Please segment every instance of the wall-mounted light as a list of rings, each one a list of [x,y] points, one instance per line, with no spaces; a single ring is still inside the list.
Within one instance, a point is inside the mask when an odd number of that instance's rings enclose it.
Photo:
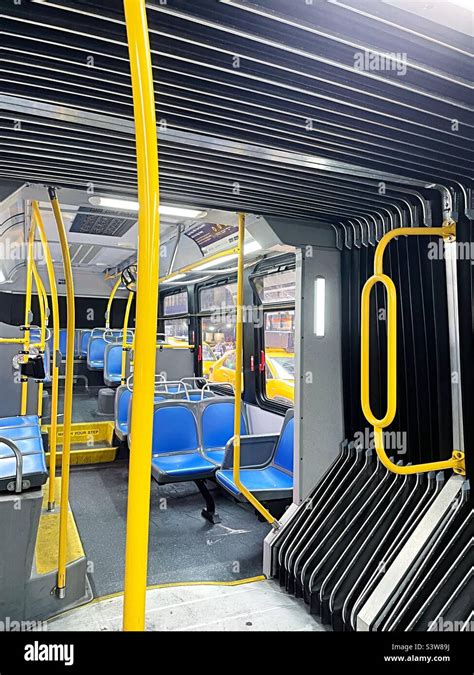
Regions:
[[[315,279],[314,292],[314,332],[317,337],[325,337],[325,299],[326,281],[324,277],[318,277]]]

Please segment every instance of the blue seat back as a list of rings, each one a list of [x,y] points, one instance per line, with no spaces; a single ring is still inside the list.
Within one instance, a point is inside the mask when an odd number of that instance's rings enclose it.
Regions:
[[[164,407],[157,406],[154,413],[153,422],[153,434],[152,451],[153,455],[165,453],[183,452],[195,450],[199,447],[198,436],[198,432],[196,419],[191,409],[187,407],[179,405],[171,405],[164,403]]]
[[[132,392],[128,388],[124,387],[125,388],[121,388],[118,394],[117,403],[115,413],[115,427],[123,431],[127,428],[128,422],[128,415],[129,405],[131,398]]]
[[[292,474],[293,472],[294,448],[294,419],[292,416],[284,425],[278,442],[273,461],[273,464],[277,467],[283,469]]]
[[[59,334],[59,350],[61,354],[61,355],[64,359],[66,356],[67,333],[67,329],[60,329]]]
[[[87,359],[87,363],[89,368],[95,370],[102,370],[104,366],[104,359],[105,349],[107,344],[102,336],[98,336],[90,339],[88,347]]]
[[[120,381],[121,376],[122,358],[122,344],[113,344],[106,348],[104,355],[104,381],[116,382]]]
[[[81,358],[87,358],[88,346],[92,331],[90,330],[82,330],[80,337],[79,354]]]
[[[221,447],[225,447],[226,443],[233,437],[234,429],[234,414],[235,404],[231,401],[217,401],[206,405],[203,410],[201,418],[202,441],[203,449]],[[240,431],[242,435],[247,433],[245,418],[241,414],[241,420]]]

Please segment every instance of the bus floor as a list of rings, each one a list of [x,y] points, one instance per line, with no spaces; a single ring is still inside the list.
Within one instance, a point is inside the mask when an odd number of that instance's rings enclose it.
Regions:
[[[80,386],[74,387],[72,414],[74,423],[94,422],[111,420],[114,418],[113,414],[109,415],[103,415],[98,413],[98,391],[105,386],[100,387],[98,386],[91,386],[87,389]],[[64,396],[64,391],[61,387],[58,398],[58,423],[63,424]],[[48,401],[45,407],[42,421],[45,425],[50,423],[50,405]],[[51,390],[47,390],[49,395]]]
[[[234,586],[186,585],[151,589],[147,591],[146,630],[152,631],[326,631],[308,613],[300,601],[284,592],[275,580],[261,580]],[[48,631],[120,631],[122,626],[123,595],[108,598],[95,600],[87,606],[73,610],[53,619],[48,622]]]
[[[151,487],[148,585],[176,582],[203,581],[232,581],[262,575],[263,541],[270,528],[268,524],[259,521],[249,506],[233,502],[218,487],[208,483],[214,495],[217,510],[223,522],[213,526],[201,517],[204,502],[194,483],[182,483],[159,486],[152,480]],[[72,467],[70,486],[70,503],[88,561],[89,578],[95,597],[121,592],[123,588],[128,479],[128,463],[121,461],[110,464]]]

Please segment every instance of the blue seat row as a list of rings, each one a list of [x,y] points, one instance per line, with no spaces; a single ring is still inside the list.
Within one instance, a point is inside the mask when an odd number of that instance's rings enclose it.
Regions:
[[[159,484],[207,478],[212,478],[224,459],[225,448],[234,431],[234,412],[235,400],[231,397],[216,397],[199,401],[166,401],[155,404],[153,423],[152,464],[152,475]],[[248,426],[245,415],[241,416],[241,433],[246,435]]]
[[[183,400],[198,401],[202,400],[203,396],[207,399],[215,396],[212,392],[204,392],[200,389],[188,389],[186,386],[179,383],[169,384],[165,382],[155,384],[155,403],[165,400]],[[131,389],[126,385],[121,385],[116,389],[115,404],[115,431],[120,440],[126,440],[129,430],[129,422],[132,393]]]
[[[16,492],[26,489],[43,485],[46,481],[48,476],[39,420],[37,416],[30,416],[1,418],[0,423],[0,492]],[[21,457],[21,489],[17,490],[18,462],[14,451],[8,442],[11,442],[20,453]],[[3,437],[7,442],[1,442]]]

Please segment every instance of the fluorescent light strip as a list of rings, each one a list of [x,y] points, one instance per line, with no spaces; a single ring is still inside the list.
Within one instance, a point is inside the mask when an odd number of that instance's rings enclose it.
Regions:
[[[315,279],[314,298],[314,332],[317,337],[325,337],[325,277],[318,277]]]
[[[89,202],[94,206],[99,206],[105,208],[111,208],[121,210],[139,211],[139,203],[135,200],[117,199],[113,198],[93,196],[89,198]],[[199,218],[206,215],[206,211],[173,206],[162,205],[159,208],[159,214],[167,216],[189,218]]]

